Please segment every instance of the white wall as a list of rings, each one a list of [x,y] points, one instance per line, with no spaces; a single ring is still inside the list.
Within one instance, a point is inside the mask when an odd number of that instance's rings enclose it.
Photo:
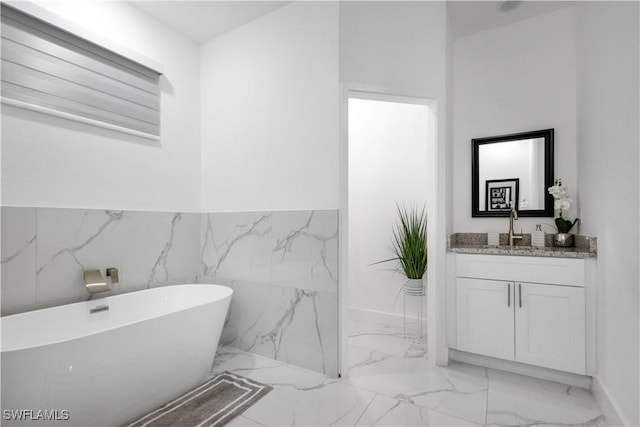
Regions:
[[[451,230],[446,211],[451,193],[446,191],[446,178],[449,150],[447,143],[447,81],[448,47],[450,40],[445,1],[393,2],[364,1],[360,2],[340,2],[340,81],[344,88],[385,92],[400,95],[417,96],[433,100],[431,107],[436,117],[434,126],[436,143],[429,146],[430,158],[434,160],[434,166],[427,171],[439,192],[426,195],[430,221],[428,225],[430,262],[428,273],[427,317],[439,316],[438,321],[428,321],[428,346],[431,359],[440,364],[446,363],[447,350],[444,344],[444,311],[435,308],[445,306],[445,251],[446,233]]]
[[[201,83],[202,95],[202,210],[209,211],[288,210],[338,208],[338,7],[336,2],[295,2],[202,45]]]
[[[104,37],[127,47],[163,65],[161,116],[161,139],[159,143],[95,127],[2,105],[2,204],[6,206],[25,206],[183,211],[196,211],[199,207],[199,158],[200,151],[199,128],[199,51],[197,45],[124,2],[42,2],[41,6]]]
[[[471,139],[549,128],[555,128],[555,176],[560,177],[576,202],[577,175],[576,170],[576,64],[575,7],[567,7],[557,11],[459,39],[454,42],[453,123],[454,129],[454,231],[461,232],[507,231],[508,226],[505,218],[471,218]],[[535,224],[542,223],[544,232],[555,232],[552,218],[521,218],[516,226],[527,232],[535,230]],[[568,216],[575,217],[577,210],[574,205]]]
[[[637,2],[580,2],[577,7],[578,59],[578,174],[583,223],[582,232],[598,236],[597,316],[597,380],[627,425],[640,425],[639,358],[639,239],[639,131],[638,127],[639,107],[639,8]]]
[[[444,96],[445,88],[445,44],[446,10],[445,2],[388,2],[365,1],[361,2],[340,2],[340,80],[344,82],[372,85],[400,90],[429,92],[430,97],[435,98]]]
[[[394,257],[391,249],[392,227],[398,220],[396,205],[421,208],[426,205],[427,194],[434,185],[428,172],[428,143],[433,130],[429,130],[429,107],[425,105],[357,99],[351,98],[349,105],[349,307],[388,313],[403,314],[403,297],[397,298],[406,278],[401,272],[396,272],[397,263],[393,262],[375,265],[370,264]],[[416,316],[415,309],[409,315]]]

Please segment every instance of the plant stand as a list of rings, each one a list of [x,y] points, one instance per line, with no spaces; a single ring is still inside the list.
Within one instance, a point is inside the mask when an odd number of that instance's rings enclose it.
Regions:
[[[407,296],[411,299],[418,298],[417,316],[418,326],[418,338],[423,336],[422,328],[423,326],[423,298],[425,295],[425,287],[423,282],[419,279],[414,280],[412,279],[407,282],[403,287],[403,333],[406,338],[406,327],[407,319],[406,314]]]

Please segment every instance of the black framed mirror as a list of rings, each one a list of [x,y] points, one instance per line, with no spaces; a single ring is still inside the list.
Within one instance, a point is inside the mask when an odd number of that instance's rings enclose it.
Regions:
[[[553,197],[548,193],[547,188],[553,185],[554,175],[554,129],[541,130],[505,135],[472,139],[472,217],[508,217],[511,204],[515,204],[520,217],[553,217]]]

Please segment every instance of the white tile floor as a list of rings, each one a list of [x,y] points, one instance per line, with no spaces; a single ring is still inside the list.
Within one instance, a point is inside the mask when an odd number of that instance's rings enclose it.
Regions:
[[[213,374],[230,371],[272,386],[273,390],[229,425],[234,426],[470,426],[478,425],[497,426],[607,426],[601,413],[589,391],[561,384],[454,362],[447,368],[435,367],[426,357],[426,349],[421,339],[405,338],[402,333],[391,328],[363,322],[351,322],[349,356],[350,364],[348,377],[340,379],[331,378],[305,369],[227,347],[220,348],[212,370]]]

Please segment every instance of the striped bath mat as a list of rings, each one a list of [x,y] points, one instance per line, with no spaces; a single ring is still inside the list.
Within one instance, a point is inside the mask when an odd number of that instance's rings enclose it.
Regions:
[[[196,426],[208,427],[217,426],[223,426],[239,415],[269,392],[273,388],[228,372],[224,372],[154,411],[144,416],[132,423],[127,427],[172,427],[179,426],[183,427]]]

